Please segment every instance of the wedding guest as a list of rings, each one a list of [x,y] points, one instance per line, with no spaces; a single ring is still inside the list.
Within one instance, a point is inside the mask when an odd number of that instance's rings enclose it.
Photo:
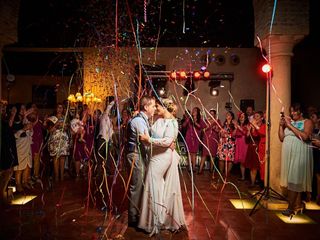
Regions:
[[[288,190],[288,208],[282,212],[283,215],[292,217],[294,215],[298,212],[303,210],[303,205],[301,201],[301,192],[311,192],[312,188],[313,159],[312,150],[310,142],[310,138],[313,130],[313,125],[311,120],[305,119],[302,112],[302,108],[300,104],[294,104],[290,109],[291,117],[287,116],[281,117],[278,131],[279,139],[283,142],[282,146],[281,161],[280,186]]]
[[[182,127],[184,127],[187,129],[186,132],[186,138],[185,138],[187,146],[187,150],[189,151],[191,157],[192,171],[196,172],[196,161],[197,155],[199,151],[200,142],[199,141],[201,138],[201,131],[205,128],[205,124],[201,117],[200,110],[197,106],[192,110],[191,117],[186,118],[188,119],[183,123]]]
[[[205,161],[209,156],[211,159],[211,163],[212,167],[210,168],[213,168],[214,161],[217,153],[218,144],[219,140],[219,133],[221,126],[220,120],[218,119],[217,118],[216,114],[216,110],[212,109],[209,112],[210,114],[205,122],[206,126],[203,131],[205,132],[202,135],[202,141],[204,145],[202,148],[202,156],[199,171],[198,173],[200,174],[202,173],[205,162]]]
[[[248,118],[246,114],[242,112],[240,112],[238,116],[238,120],[233,122],[235,126],[236,130],[235,135],[235,143],[236,147],[235,152],[235,157],[234,164],[238,163],[240,164],[241,176],[240,181],[244,181],[245,179],[245,164],[248,145],[246,141],[246,135],[248,130],[247,125],[248,127],[249,122]]]
[[[231,170],[234,161],[235,153],[235,140],[234,136],[235,132],[235,127],[233,122],[234,118],[234,113],[230,111],[229,110],[226,114],[226,119],[224,123],[220,132],[220,138],[218,148],[218,153],[217,153],[219,160],[219,169],[222,174],[226,177],[228,176]]]

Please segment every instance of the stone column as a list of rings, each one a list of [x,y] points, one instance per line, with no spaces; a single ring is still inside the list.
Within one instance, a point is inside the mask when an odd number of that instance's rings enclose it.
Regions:
[[[2,52],[3,48],[2,44],[0,44],[0,99],[3,99],[2,92],[3,87],[2,76],[2,64],[3,50]]]
[[[291,58],[293,55],[292,51],[295,44],[301,40],[305,36],[299,35],[272,35],[264,39],[262,43],[268,54],[270,54],[269,59],[271,63],[272,71],[272,76],[270,94],[270,116],[271,120],[270,143],[270,187],[280,193],[281,193],[280,184],[281,152],[282,145],[278,137],[278,130],[281,110],[284,106],[284,113],[288,115],[291,102]],[[267,142],[269,137],[267,136]]]

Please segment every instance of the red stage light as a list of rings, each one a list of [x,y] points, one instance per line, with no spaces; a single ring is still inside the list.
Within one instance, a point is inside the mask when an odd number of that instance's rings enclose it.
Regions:
[[[271,70],[271,66],[268,64],[264,64],[262,67],[262,71],[265,73],[269,73]]]
[[[205,78],[209,78],[210,76],[210,72],[209,71],[205,71],[203,75]]]
[[[170,78],[172,79],[176,79],[177,77],[177,73],[174,71],[173,70],[170,74]]]
[[[182,78],[186,78],[187,76],[186,72],[185,71],[181,71],[180,74],[181,79]]]
[[[196,71],[193,73],[193,77],[197,79],[198,79],[202,76],[201,75],[199,71]]]

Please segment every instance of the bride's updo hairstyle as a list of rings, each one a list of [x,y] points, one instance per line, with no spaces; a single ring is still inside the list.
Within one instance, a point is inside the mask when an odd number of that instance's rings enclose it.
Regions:
[[[167,110],[169,112],[174,115],[175,115],[177,110],[177,105],[173,102],[174,101],[168,98],[161,98],[161,101],[163,105]]]

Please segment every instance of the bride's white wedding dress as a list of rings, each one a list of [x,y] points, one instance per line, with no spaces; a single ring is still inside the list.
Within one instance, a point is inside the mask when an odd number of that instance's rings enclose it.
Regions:
[[[176,151],[171,149],[170,148],[171,143],[176,140],[178,133],[178,124],[176,119],[165,119],[161,118],[156,121],[152,127],[152,147],[151,158],[148,167],[143,194],[141,202],[141,213],[138,227],[152,234],[159,232],[162,229],[176,230],[183,226],[184,228],[186,225],[182,200],[178,166],[180,157]]]

